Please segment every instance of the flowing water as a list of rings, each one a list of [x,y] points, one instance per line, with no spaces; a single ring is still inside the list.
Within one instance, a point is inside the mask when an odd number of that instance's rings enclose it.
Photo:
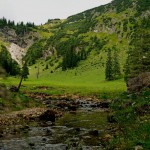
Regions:
[[[6,128],[5,131],[4,136],[0,138],[0,150],[55,150],[101,150],[102,148],[101,137],[105,134],[105,130],[107,123],[107,112],[103,111],[101,108],[91,107],[90,105],[86,105],[86,106],[78,108],[77,111],[68,111],[61,117],[56,119],[55,124],[53,124],[49,121],[45,122],[37,121],[38,122],[33,121],[29,123],[29,124],[25,126],[19,125],[15,125],[12,127]]]

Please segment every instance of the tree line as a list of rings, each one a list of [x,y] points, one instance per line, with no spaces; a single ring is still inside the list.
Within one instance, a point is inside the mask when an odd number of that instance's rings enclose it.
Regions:
[[[14,21],[8,20],[7,19],[3,17],[3,18],[0,19],[0,29],[2,29],[6,27],[13,28],[16,32],[17,35],[23,35],[27,32],[31,31],[33,29],[31,28],[36,28],[35,24],[33,23],[28,22],[25,24],[24,22],[20,22],[16,24],[15,23]]]
[[[109,81],[112,80],[119,79],[121,77],[121,73],[119,59],[118,52],[116,48],[114,46],[112,49],[108,49],[107,56],[106,64],[105,69],[105,79]],[[113,56],[112,54],[113,51]]]

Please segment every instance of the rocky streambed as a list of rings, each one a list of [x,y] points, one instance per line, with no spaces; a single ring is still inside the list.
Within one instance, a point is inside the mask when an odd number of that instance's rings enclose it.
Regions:
[[[46,108],[38,108],[30,109],[18,112],[14,112],[13,114],[1,115],[0,124],[1,122],[0,131],[0,150],[28,150],[32,149],[39,150],[94,150],[100,150],[105,148],[107,142],[112,138],[110,134],[108,134],[110,129],[108,127],[107,117],[108,113],[108,106],[109,102],[105,102],[103,103],[99,101],[87,100],[80,99],[72,100],[64,100],[66,99],[58,100],[54,99],[48,100],[43,100],[44,105],[45,103]]]

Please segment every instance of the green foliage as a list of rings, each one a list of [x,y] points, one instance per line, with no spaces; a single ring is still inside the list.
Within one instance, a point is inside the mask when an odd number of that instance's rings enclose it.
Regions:
[[[150,52],[150,32],[146,30],[142,29],[134,33],[131,43],[131,49],[129,50],[128,61],[127,59],[126,70],[127,70],[126,74],[126,78],[132,78],[138,75],[142,72],[149,72],[150,70],[150,58],[149,60]]]
[[[18,64],[16,63],[18,62],[16,62],[12,59],[10,54],[6,48],[6,47],[2,45],[1,48],[2,46],[2,50],[0,52],[0,66],[2,66],[3,70],[4,68],[7,73],[8,74],[14,76],[19,74],[20,73],[20,69]]]
[[[84,48],[83,48],[80,53],[80,60],[85,60],[87,58],[87,54]]]
[[[120,66],[119,61],[119,57],[118,59],[119,55],[118,57],[118,52],[115,48],[114,50],[113,63],[113,77],[114,79],[118,79],[121,75]]]
[[[43,55],[44,48],[45,44],[45,40],[38,40],[40,41],[36,41],[31,47],[30,46],[25,57],[25,60],[29,63],[27,64],[31,65],[35,64],[36,60],[42,57]]]
[[[103,47],[105,45],[106,45],[107,42],[105,40],[101,39],[100,39],[96,36],[94,36],[90,38],[89,49],[91,50],[96,49],[99,53],[100,51]]]
[[[112,3],[113,5],[116,9],[117,13],[119,13],[127,9],[128,8],[132,7],[133,1],[131,0],[113,0]]]
[[[130,61],[129,58],[130,60],[129,54],[128,54],[124,67],[124,80],[127,82],[129,74],[130,74],[130,63],[129,65]]]
[[[88,31],[92,30],[95,25],[96,25],[97,21],[95,20],[90,19],[92,18],[86,18],[88,19],[84,20],[82,24],[79,28],[77,33],[79,34],[83,33],[87,33]]]
[[[13,21],[8,20],[7,22],[7,19],[3,17],[4,18],[0,19],[0,28],[2,29],[7,26],[11,28],[14,28],[15,26],[15,25],[14,21]]]
[[[123,31],[126,32],[127,32],[127,30],[128,20],[126,18],[123,23]]]
[[[7,19],[3,17],[4,18],[0,19],[0,28],[2,29],[6,27],[13,28],[16,32],[17,35],[21,35],[22,36],[27,32],[31,31],[33,29],[31,28],[35,28],[37,27],[33,24],[35,23],[31,23],[29,22],[25,24],[23,22],[17,23],[17,26],[14,21],[7,20]]]
[[[109,49],[107,53],[107,58],[105,72],[105,76],[106,80],[113,80],[113,68],[112,64],[113,66],[112,61],[112,53],[110,49]]]
[[[46,70],[50,68],[49,67],[47,63],[45,68]]]
[[[116,48],[114,46],[113,48],[108,50],[107,54],[107,58],[105,72],[105,79],[111,81],[109,80],[114,80],[120,78],[121,75],[120,66],[118,55],[118,52]],[[114,51],[113,57],[112,55],[112,51]]]
[[[22,68],[21,75],[24,79],[27,79],[29,74],[29,70],[27,66],[27,63],[25,63]]]
[[[148,0],[138,0],[137,3],[136,7],[137,5],[137,15],[140,15],[143,11],[150,10],[150,1]]]
[[[76,48],[77,41],[75,40],[77,39],[71,39],[67,41],[69,43],[67,44],[66,44],[64,57],[63,58],[62,66],[62,70],[66,70],[68,68],[72,68],[76,66],[78,61],[79,61],[78,55],[75,48]]]
[[[68,22],[73,22],[78,21],[84,19],[84,17],[83,13],[79,13],[79,14],[71,16],[67,18]]]
[[[128,96],[127,93],[123,93],[120,97],[116,99],[112,102],[111,107],[113,111],[113,115],[118,125],[118,132],[116,137],[115,135],[113,139],[111,142],[109,149],[113,149],[118,146],[120,146],[122,150],[123,149],[131,149],[137,145],[141,145],[143,148],[144,149],[148,150],[150,147],[150,142],[149,144],[150,138],[150,123],[149,119],[150,115],[150,108],[149,110],[150,104],[149,100],[150,98],[150,92],[148,89],[147,91],[143,91],[140,95],[135,95],[135,94]]]

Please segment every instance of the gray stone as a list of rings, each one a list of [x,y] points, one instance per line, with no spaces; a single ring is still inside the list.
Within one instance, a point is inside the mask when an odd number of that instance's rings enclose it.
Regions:
[[[101,147],[99,146],[82,146],[82,150],[101,150]]]
[[[63,144],[48,144],[46,145],[44,150],[67,150],[67,145]]]

